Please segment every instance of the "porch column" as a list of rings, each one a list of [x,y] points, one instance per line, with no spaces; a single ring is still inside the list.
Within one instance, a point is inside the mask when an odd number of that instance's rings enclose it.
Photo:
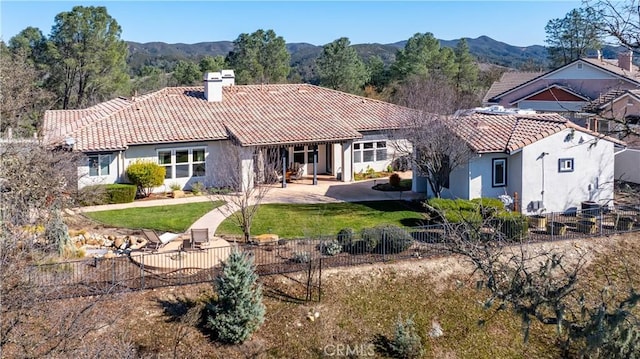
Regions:
[[[313,185],[317,185],[317,174],[318,154],[318,145],[314,145],[313,148]]]
[[[342,142],[342,182],[351,182],[352,180],[353,169],[352,158],[352,147],[353,141],[349,140],[349,141]]]
[[[287,187],[286,178],[287,167],[286,160],[286,148],[283,148],[281,151],[282,171],[282,188],[286,188]]]

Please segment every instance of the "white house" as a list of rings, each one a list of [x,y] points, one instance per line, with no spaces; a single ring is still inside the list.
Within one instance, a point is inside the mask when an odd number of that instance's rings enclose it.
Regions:
[[[614,146],[624,146],[623,142],[586,129],[571,122],[558,114],[488,114],[474,113],[458,118],[459,124],[454,131],[468,143],[473,153],[466,164],[455,169],[450,175],[449,186],[443,193],[443,197],[470,199],[482,197],[497,197],[505,194],[518,199],[518,207],[525,215],[545,212],[559,212],[579,208],[582,201],[594,201],[604,205],[612,203],[614,196]],[[429,192],[426,178],[414,175],[414,191]]]
[[[388,103],[307,84],[287,84],[235,86],[233,70],[218,72],[205,74],[203,87],[173,87],[130,99],[118,98],[81,110],[50,110],[45,113],[43,130],[45,142],[70,147],[87,155],[87,162],[79,167],[79,188],[90,184],[126,182],[125,170],[132,162],[142,159],[156,162],[166,168],[165,187],[175,183],[187,189],[195,182],[201,182],[210,187],[226,186],[224,175],[234,161],[244,172],[242,187],[252,186],[255,177],[248,174],[259,172],[267,154],[275,154],[281,171],[299,162],[305,174],[317,182],[317,174],[326,174],[344,181],[351,181],[353,173],[370,168],[378,171],[386,169],[395,156],[391,141],[387,139],[387,132],[400,126],[413,110]],[[159,186],[158,191],[167,189]]]

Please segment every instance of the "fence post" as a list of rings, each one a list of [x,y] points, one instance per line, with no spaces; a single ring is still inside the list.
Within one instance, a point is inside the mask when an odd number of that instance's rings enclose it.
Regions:
[[[384,227],[382,230],[382,246],[383,262],[386,262],[386,230]]]
[[[140,267],[141,286],[140,290],[141,289],[145,289],[145,283],[144,264],[144,254],[145,253],[141,254]]]
[[[548,228],[552,229],[550,231],[551,239],[553,242],[554,238],[554,234],[556,225],[557,225],[555,221],[555,212],[552,212],[551,215],[551,220],[550,227]]]
[[[115,258],[111,258],[110,260],[112,264],[112,285],[115,285],[116,283],[116,265]]]
[[[321,291],[322,285],[322,265],[323,265],[322,261],[322,257],[320,257],[319,262],[319,269],[318,267],[319,273],[318,292],[318,302],[320,302],[322,297],[322,289]]]

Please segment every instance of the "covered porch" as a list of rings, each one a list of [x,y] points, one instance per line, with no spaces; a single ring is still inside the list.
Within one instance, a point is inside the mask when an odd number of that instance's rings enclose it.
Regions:
[[[352,181],[353,171],[352,153],[353,139],[336,142],[310,143],[299,143],[259,148],[256,152],[256,158],[254,158],[255,170],[260,183],[278,184],[281,188],[286,188],[289,183],[313,185],[318,185],[318,181],[347,182]]]

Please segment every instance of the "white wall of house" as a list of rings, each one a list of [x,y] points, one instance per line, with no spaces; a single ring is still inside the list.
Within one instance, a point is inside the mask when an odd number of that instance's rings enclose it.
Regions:
[[[121,166],[118,161],[119,156],[119,152],[107,152],[105,153],[95,153],[87,154],[82,164],[78,166],[78,188],[82,188],[86,186],[102,184],[112,184],[118,182],[119,178],[119,173]]]
[[[634,149],[628,149],[615,154],[615,179],[640,184],[640,150]]]
[[[509,191],[508,187],[512,180],[510,172],[514,166],[511,162],[510,156],[503,153],[486,153],[472,159],[469,164],[469,190],[468,199],[484,197],[491,197],[496,198],[501,195],[507,194],[512,195]],[[506,186],[493,186],[493,159],[506,159]]]
[[[530,214],[544,210],[546,212],[559,212],[580,207],[582,201],[595,201],[601,204],[611,204],[613,199],[614,153],[613,143],[602,139],[595,141],[595,137],[582,132],[565,129],[565,130],[529,145],[522,149],[522,189],[521,194],[522,212]],[[573,160],[573,171],[560,172],[559,163],[560,159]],[[536,210],[534,205],[537,201],[541,201],[541,209]]]
[[[155,188],[153,192],[164,192],[169,190],[171,185],[175,183],[179,185],[184,189],[190,189],[192,184],[196,182],[202,182],[208,187],[224,185],[224,178],[216,168],[219,164],[216,159],[223,158],[229,158],[229,146],[233,145],[228,141],[213,141],[207,142],[144,145],[132,146],[122,152],[101,153],[100,156],[110,156],[109,175],[90,176],[89,166],[88,162],[78,167],[79,183],[79,188],[94,184],[105,184],[121,182],[128,182],[125,173],[127,167],[137,160],[151,161],[159,164],[159,153],[170,150],[172,163],[167,165],[171,173],[171,177],[165,179],[164,185]],[[204,150],[205,159],[204,164],[205,176],[194,176],[194,166],[200,163],[194,159],[194,149],[200,149]],[[176,154],[186,150],[190,160],[186,163],[176,163]],[[178,168],[186,169],[189,176],[183,177],[177,176]],[[87,156],[95,156],[91,154]]]
[[[393,141],[388,139],[388,135],[381,133],[364,134],[362,139],[355,140],[353,143],[353,172],[356,173],[366,172],[370,168],[376,171],[385,171],[392,161],[395,155],[395,148]]]

